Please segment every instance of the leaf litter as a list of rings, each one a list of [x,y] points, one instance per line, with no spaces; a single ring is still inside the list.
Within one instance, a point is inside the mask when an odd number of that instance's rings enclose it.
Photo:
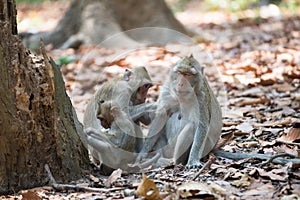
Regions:
[[[197,40],[204,51],[210,53],[214,59],[214,64],[222,76],[217,78],[215,73],[208,73],[208,80],[212,80],[212,86],[219,95],[218,98],[223,98],[225,87],[225,97],[229,100],[222,105],[224,126],[222,131],[224,135],[218,148],[229,153],[247,155],[236,159],[216,155],[212,162],[198,174],[199,169],[188,169],[180,165],[173,165],[168,167],[148,170],[142,173],[128,173],[117,170],[109,177],[101,175],[95,170],[89,173],[84,180],[71,183],[79,186],[83,185],[93,188],[101,188],[103,192],[80,191],[69,190],[63,191],[56,191],[51,187],[45,187],[22,191],[16,195],[0,197],[10,199],[157,199],[176,199],[187,198],[220,199],[300,199],[300,173],[299,169],[300,128],[300,16],[286,16],[279,19],[270,18],[257,20],[253,19],[240,19],[235,21],[206,23],[200,20],[190,24],[184,19],[184,15],[190,16],[196,13],[186,12],[178,17],[188,26],[199,33]],[[101,84],[120,73],[127,67],[142,65],[146,66],[156,86],[149,91],[148,101],[154,101],[158,98],[159,87],[165,79],[171,65],[176,62],[188,47],[175,44],[170,44],[155,51],[151,50],[136,51],[123,58],[114,60],[120,51],[98,47],[82,47],[77,50],[53,50],[49,47],[48,54],[56,60],[64,61],[61,70],[64,76],[67,90],[81,121],[88,101]],[[203,158],[203,163],[207,162],[208,158]],[[68,58],[68,62],[61,59]]]

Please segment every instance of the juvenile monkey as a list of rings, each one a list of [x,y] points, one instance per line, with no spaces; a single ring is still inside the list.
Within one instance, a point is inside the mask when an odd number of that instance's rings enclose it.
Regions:
[[[126,168],[128,163],[134,161],[135,152],[139,152],[141,150],[143,142],[143,135],[139,125],[140,122],[147,124],[151,122],[148,113],[154,110],[156,106],[152,103],[144,104],[148,90],[152,86],[152,82],[145,68],[143,67],[138,67],[130,70],[126,70],[123,77],[119,77],[105,83],[103,85],[93,96],[86,109],[83,120],[85,133],[87,134],[88,143],[88,147],[92,157],[97,160],[106,165],[104,171],[109,173],[116,168]]]
[[[221,133],[222,123],[222,116],[220,106],[207,81],[203,72],[204,66],[199,64],[192,56],[181,59],[176,63],[170,72],[169,78],[161,89],[154,120],[150,126],[148,135],[145,141],[143,148],[136,161],[139,162],[151,151],[160,152],[164,158],[172,158],[175,163],[187,164],[188,168],[201,167],[200,159],[209,153],[217,142]]]

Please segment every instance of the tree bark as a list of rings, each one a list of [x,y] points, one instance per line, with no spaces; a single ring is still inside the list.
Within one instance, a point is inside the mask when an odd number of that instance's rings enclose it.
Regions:
[[[26,39],[26,45],[33,49],[38,47],[40,37],[44,38],[45,44],[52,44],[56,48],[78,48],[81,44],[90,45],[96,45],[100,44],[104,46],[115,47],[119,47],[122,45],[131,47],[138,45],[137,40],[143,40],[147,37],[148,30],[141,34],[135,35],[123,31],[144,27],[154,27],[167,28],[184,34],[188,34],[183,25],[178,22],[164,1],[165,0],[146,0],[142,1],[132,0],[88,0],[84,1],[80,0],[73,0],[70,7],[54,30],[46,33],[41,33]],[[162,40],[158,43],[167,43],[176,40],[177,36],[165,31],[161,31],[153,34],[157,37],[153,39]],[[116,41],[105,43],[101,42],[115,34],[119,34]],[[163,33],[165,36],[161,37]]]
[[[0,0],[0,7],[0,88],[0,124],[1,128],[0,133],[0,194],[15,192],[19,190],[44,185],[48,182],[47,174],[44,169],[45,164],[49,165],[56,179],[64,182],[80,178],[82,174],[82,169],[88,169],[89,163],[87,151],[80,140],[79,135],[82,135],[82,126],[79,122],[69,99],[65,91],[64,83],[60,72],[55,64],[43,52],[43,58],[35,56],[25,49],[17,34],[16,17],[16,4],[14,0]]]

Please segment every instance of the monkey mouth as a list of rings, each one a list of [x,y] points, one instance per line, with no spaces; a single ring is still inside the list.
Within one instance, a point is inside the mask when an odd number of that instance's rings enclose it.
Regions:
[[[154,86],[153,85],[152,83],[146,83],[141,86],[139,87],[138,88],[135,93],[137,94],[133,96],[137,97],[139,98],[136,98],[136,100],[133,99],[134,104],[140,104],[145,103],[147,97],[147,93],[150,87]]]

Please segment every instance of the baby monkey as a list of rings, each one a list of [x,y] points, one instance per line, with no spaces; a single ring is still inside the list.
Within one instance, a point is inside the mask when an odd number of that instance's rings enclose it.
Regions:
[[[118,77],[103,84],[101,88],[97,91],[90,101],[85,111],[83,123],[88,142],[88,148],[93,159],[102,163],[102,171],[108,174],[112,172],[112,170],[118,168],[127,169],[129,163],[134,161],[136,155],[135,153],[141,150],[143,143],[143,135],[139,123],[149,124],[151,120],[148,114],[155,111],[156,107],[154,103],[145,103],[148,90],[153,84],[147,71],[144,67],[138,67],[131,70],[127,69],[122,77]]]
[[[196,59],[192,55],[182,59],[176,63],[170,72],[169,77],[165,84],[161,88],[154,120],[150,126],[148,134],[141,152],[137,158],[137,164],[151,152],[157,152],[161,154],[163,158],[171,159],[177,164],[182,163],[192,168],[201,166],[200,159],[207,155],[213,148],[220,137],[222,125],[222,116],[220,106],[208,83],[204,73],[204,66],[198,63]]]

